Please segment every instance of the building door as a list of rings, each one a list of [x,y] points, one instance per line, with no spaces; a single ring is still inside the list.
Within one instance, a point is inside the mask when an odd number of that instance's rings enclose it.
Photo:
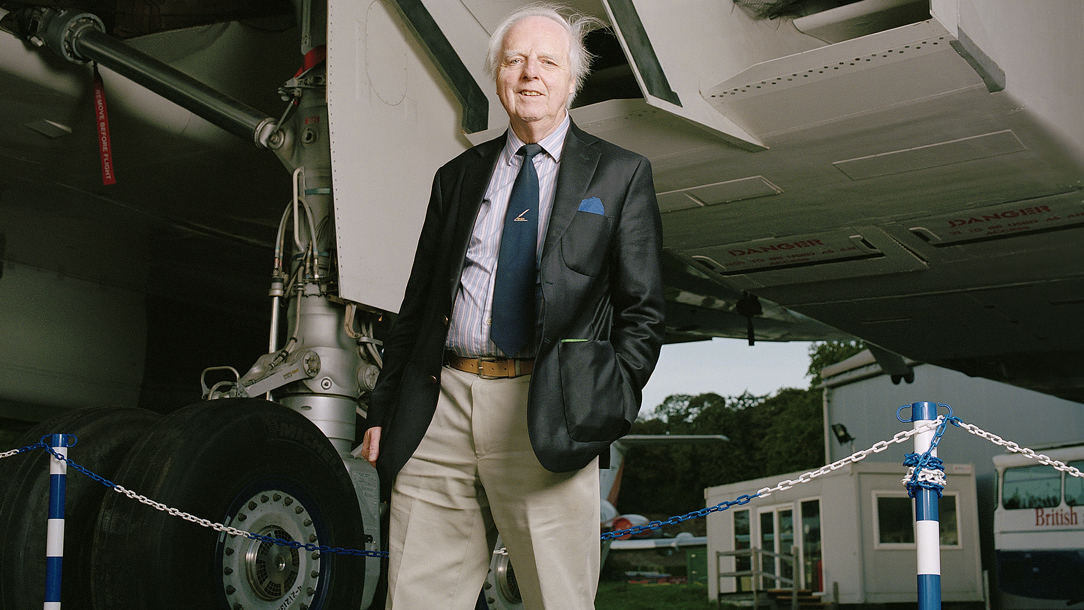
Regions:
[[[794,543],[794,512],[792,504],[761,508],[758,512],[759,537],[760,547],[763,551],[769,551],[777,555],[790,557]],[[792,580],[794,572],[791,562],[770,555],[761,555],[761,570],[766,574],[777,575]],[[763,589],[775,589],[782,588],[781,584],[773,578],[764,575],[761,585]]]

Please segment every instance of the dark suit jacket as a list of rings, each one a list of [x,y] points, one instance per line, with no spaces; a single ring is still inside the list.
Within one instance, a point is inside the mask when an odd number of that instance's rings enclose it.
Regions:
[[[581,469],[628,431],[640,408],[642,389],[657,361],[664,332],[664,302],[661,278],[661,223],[648,159],[591,136],[571,124],[566,138],[539,269],[542,293],[541,329],[528,400],[528,427],[533,448],[543,467],[558,472]],[[468,150],[438,170],[399,317],[384,344],[383,369],[370,399],[366,427],[383,426],[377,465],[385,488],[417,448],[435,412],[449,321],[476,216],[506,137],[502,136]]]

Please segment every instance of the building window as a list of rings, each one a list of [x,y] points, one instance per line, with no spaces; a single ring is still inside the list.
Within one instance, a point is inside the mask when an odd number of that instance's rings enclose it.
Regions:
[[[804,581],[804,588],[814,592],[823,591],[823,575],[822,566],[823,556],[821,534],[820,503],[818,499],[813,499],[800,502],[801,520],[802,554]]]
[[[956,504],[957,496],[954,494],[945,494],[939,501],[939,514],[940,546],[960,546],[958,519],[958,513]]]
[[[1005,469],[1002,496],[1002,504],[1005,509],[1021,509],[1059,506],[1061,496],[1061,473],[1054,469],[1044,465],[1037,465]]]
[[[913,501],[908,496],[877,496],[876,501],[878,535],[877,539],[880,544],[911,544],[915,543],[914,530]]]
[[[876,546],[898,547],[903,546],[913,546],[915,542],[915,524],[914,501],[906,495],[888,494],[876,494],[874,498],[875,514],[875,526],[877,531]],[[960,540],[957,503],[958,495],[953,493],[945,493],[939,501],[938,516],[941,546],[952,547],[960,547]]]

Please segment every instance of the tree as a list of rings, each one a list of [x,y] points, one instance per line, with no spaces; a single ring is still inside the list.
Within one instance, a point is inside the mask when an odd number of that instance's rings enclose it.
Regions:
[[[815,468],[823,465],[825,452],[820,371],[825,367],[842,361],[867,348],[862,341],[829,341],[810,344],[808,375],[813,379],[808,389],[785,388],[770,396],[754,396],[748,393],[731,398],[712,393],[696,395],[672,394],[648,416],[634,422],[630,434],[724,434],[730,439],[727,443],[708,445],[676,444],[634,447],[627,453],[618,507],[619,511],[664,518],[685,513],[704,507],[704,488]]]
[[[655,410],[650,418],[636,421],[631,430],[632,434],[724,434],[730,438],[726,443],[709,445],[675,444],[637,447],[629,451],[618,505],[621,512],[682,514],[704,506],[703,490],[707,487],[820,466],[823,459],[823,430],[820,413],[820,393],[816,390],[785,389],[772,396],[755,396],[748,394],[726,398],[713,394],[670,396]]]
[[[811,377],[811,387],[816,387],[822,382],[821,371],[828,366],[841,362],[867,349],[866,343],[860,340],[844,341],[838,341],[817,342],[811,343],[809,347],[810,364],[807,370],[807,376]]]

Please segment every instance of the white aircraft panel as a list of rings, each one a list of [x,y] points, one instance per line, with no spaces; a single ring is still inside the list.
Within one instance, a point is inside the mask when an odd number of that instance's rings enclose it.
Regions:
[[[329,4],[328,49],[328,94],[336,231],[342,297],[382,310],[398,311],[411,265],[435,170],[470,145],[460,131],[460,105],[393,4],[384,0],[362,2],[333,0]],[[487,36],[472,19],[457,28],[457,40],[473,31],[483,47]]]

